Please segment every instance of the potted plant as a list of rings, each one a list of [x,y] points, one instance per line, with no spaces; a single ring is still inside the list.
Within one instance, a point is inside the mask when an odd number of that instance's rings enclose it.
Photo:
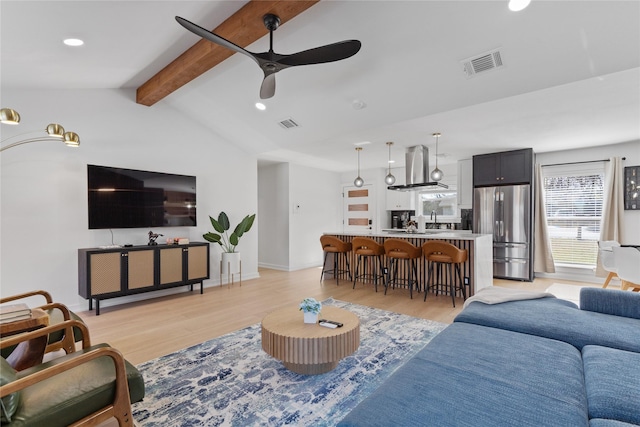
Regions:
[[[311,298],[305,298],[300,304],[300,310],[303,311],[304,317],[304,323],[316,323],[318,319],[318,316],[321,310],[321,303],[316,300],[317,299]]]
[[[219,215],[217,220],[210,216],[210,220],[215,232],[208,232],[203,235],[204,239],[210,242],[219,244],[222,249],[222,264],[221,273],[225,274],[238,272],[240,268],[240,255],[236,250],[239,240],[244,234],[250,230],[255,219],[255,214],[245,216],[243,220],[237,225],[231,234],[227,232],[231,229],[229,219],[226,213],[223,210]]]

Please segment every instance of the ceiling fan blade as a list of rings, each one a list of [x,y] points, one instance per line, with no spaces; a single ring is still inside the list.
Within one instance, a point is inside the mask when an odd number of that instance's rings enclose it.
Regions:
[[[258,62],[252,53],[233,43],[181,17],[177,16],[175,18],[178,23],[191,32],[207,40],[229,49],[250,57],[256,62]]]
[[[342,60],[350,57],[356,54],[361,49],[361,42],[357,40],[347,40],[299,52],[294,54],[288,55],[278,60],[278,63],[289,66],[293,66],[317,64],[331,62]]]
[[[265,76],[262,83],[260,90],[260,99],[267,99],[273,97],[275,93],[276,83],[275,77],[275,73],[266,74],[265,72]]]

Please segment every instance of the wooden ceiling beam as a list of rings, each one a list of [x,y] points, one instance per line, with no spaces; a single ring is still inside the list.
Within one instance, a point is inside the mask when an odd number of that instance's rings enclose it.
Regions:
[[[195,44],[137,89],[136,94],[136,103],[149,106],[154,104],[231,56],[235,52],[206,40],[202,39]],[[281,25],[315,4],[320,0],[252,0],[212,31],[216,34],[244,48],[269,33],[262,21],[262,17],[268,13],[276,14],[280,17]]]

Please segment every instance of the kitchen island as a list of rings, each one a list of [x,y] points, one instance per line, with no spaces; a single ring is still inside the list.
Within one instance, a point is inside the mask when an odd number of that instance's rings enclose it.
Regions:
[[[337,237],[344,241],[351,242],[354,237],[368,237],[382,244],[386,238],[397,238],[406,240],[416,246],[421,246],[428,240],[441,240],[468,251],[468,260],[461,266],[462,280],[469,280],[469,286],[465,287],[469,290],[467,297],[473,295],[480,289],[493,285],[493,245],[492,234],[474,234],[468,231],[440,230],[427,230],[421,233],[409,233],[398,231],[375,233],[337,232],[328,232],[323,234]],[[426,280],[426,261],[423,257],[418,264],[418,275],[423,285]],[[352,274],[354,274],[356,265],[356,255],[351,251],[348,255]],[[346,268],[343,257],[339,257],[340,268]],[[457,277],[454,273],[454,279],[457,286],[461,285]],[[383,262],[386,267],[387,261],[384,257]],[[327,259],[328,264],[334,261]],[[405,273],[399,270],[399,274]]]

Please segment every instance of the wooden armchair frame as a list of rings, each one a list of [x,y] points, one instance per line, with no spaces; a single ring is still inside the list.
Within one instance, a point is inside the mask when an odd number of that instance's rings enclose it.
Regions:
[[[99,347],[81,354],[57,364],[14,381],[8,384],[0,386],[0,398],[21,390],[44,380],[63,373],[88,361],[101,357],[109,357],[113,360],[115,367],[115,396],[111,404],[72,424],[72,426],[95,426],[111,418],[116,418],[120,427],[134,427],[132,416],[129,391],[124,357],[119,351],[111,347]],[[0,341],[0,348],[16,345],[23,341],[47,335],[52,332],[63,329],[71,330],[77,327],[82,333],[82,348],[87,349],[91,348],[89,333],[85,324],[75,320],[69,320],[64,322],[22,334],[5,338]]]
[[[63,321],[71,320],[71,311],[64,305],[53,301],[51,294],[43,290],[37,290],[11,296],[0,298],[0,304],[19,300],[37,296],[43,296],[46,302],[45,304],[34,308],[39,308],[46,311],[55,309],[60,310],[63,316]],[[45,353],[56,351],[62,349],[68,354],[75,351],[75,339],[73,327],[65,329],[62,339],[48,344],[45,350]]]

